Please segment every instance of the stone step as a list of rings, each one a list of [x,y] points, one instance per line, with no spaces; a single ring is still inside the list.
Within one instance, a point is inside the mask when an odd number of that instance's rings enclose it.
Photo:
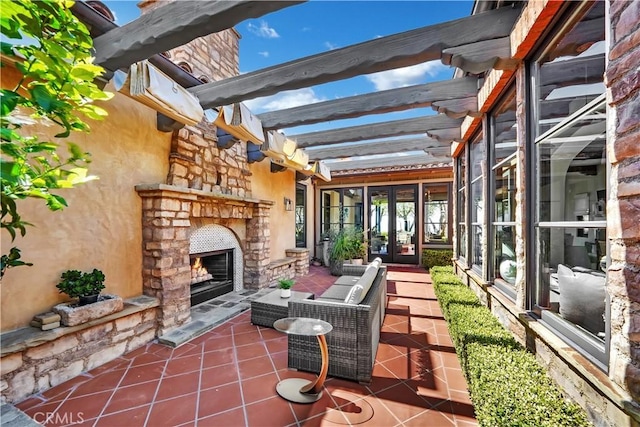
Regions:
[[[1,422],[3,427],[36,427],[41,425],[33,419],[12,405],[6,403],[1,405],[0,414]],[[42,421],[45,421],[46,415],[43,414]]]
[[[192,318],[190,322],[158,338],[159,343],[175,348],[201,335],[250,308],[250,302],[240,302],[233,304],[223,304],[226,306],[212,306],[212,310],[201,310],[197,311],[192,309]],[[202,308],[202,305],[197,307]]]

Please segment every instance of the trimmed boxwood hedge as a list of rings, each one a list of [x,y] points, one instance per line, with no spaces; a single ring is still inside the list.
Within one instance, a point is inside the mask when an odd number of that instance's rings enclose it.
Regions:
[[[428,270],[433,267],[440,266],[450,266],[452,263],[453,251],[449,249],[424,249],[422,255],[422,265]]]
[[[578,427],[590,425],[582,408],[564,397],[537,361],[534,355],[525,350],[479,300],[475,294],[453,273],[452,267],[435,267],[430,270],[435,292],[447,322],[467,382],[479,425],[484,426]]]

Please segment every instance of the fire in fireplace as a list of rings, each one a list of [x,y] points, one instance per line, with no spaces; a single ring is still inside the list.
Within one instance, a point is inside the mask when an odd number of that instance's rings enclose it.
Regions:
[[[233,291],[234,267],[233,259],[234,249],[229,250],[224,250],[190,255],[191,261],[191,305],[193,306],[209,300],[223,294]]]

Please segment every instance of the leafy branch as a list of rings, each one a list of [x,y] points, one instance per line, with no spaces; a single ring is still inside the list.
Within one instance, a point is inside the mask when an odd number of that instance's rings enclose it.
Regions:
[[[98,178],[88,175],[84,166],[90,162],[90,155],[75,144],[68,142],[66,151],[61,149],[59,139],[69,137],[72,131],[89,132],[89,127],[82,118],[102,120],[108,113],[92,102],[110,99],[113,95],[100,89],[93,81],[105,71],[102,67],[93,64],[91,54],[93,43],[88,29],[69,11],[74,2],[65,0],[3,1],[0,25],[3,39],[1,43],[2,67],[6,67],[9,61],[20,75],[14,89],[0,89],[1,228],[7,231],[13,242],[19,233],[23,237],[30,223],[23,220],[18,210],[19,201],[29,198],[42,199],[50,210],[55,211],[67,206],[66,200],[51,190],[67,188]],[[14,247],[7,255],[2,255],[0,278],[9,267],[31,264],[20,261],[20,250]],[[40,139],[37,126],[52,125],[60,128],[53,141]]]

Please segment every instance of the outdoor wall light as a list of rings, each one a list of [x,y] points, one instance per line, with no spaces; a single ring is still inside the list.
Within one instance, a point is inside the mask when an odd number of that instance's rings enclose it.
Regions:
[[[286,212],[287,211],[292,211],[293,209],[292,200],[288,198],[285,197],[284,200],[284,204]]]

